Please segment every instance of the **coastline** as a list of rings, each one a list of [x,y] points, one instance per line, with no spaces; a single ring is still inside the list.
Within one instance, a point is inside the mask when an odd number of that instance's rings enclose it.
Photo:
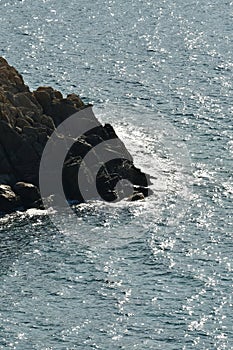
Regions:
[[[83,202],[87,199],[95,199],[88,187],[95,186],[102,199],[108,201],[115,201],[127,197],[131,200],[143,199],[150,194],[149,187],[150,183],[149,176],[134,166],[133,159],[123,143],[116,134],[113,127],[109,124],[102,125],[96,118],[91,109],[92,105],[86,105],[78,95],[72,93],[65,97],[58,91],[50,87],[40,87],[35,91],[31,92],[24,82],[22,77],[16,69],[8,64],[4,58],[0,57],[0,161],[0,212],[7,213],[22,208],[43,208],[39,186],[39,171],[41,158],[46,145],[52,135],[58,136],[57,140],[65,137],[67,141],[72,137],[72,147],[68,150],[63,166],[62,180],[66,199],[72,201]],[[85,133],[77,138],[73,135],[57,134],[58,127],[73,115],[77,115],[77,126],[85,123],[90,126]],[[86,186],[85,192],[90,194],[85,199],[76,178],[83,160],[92,151],[92,161],[98,169],[95,179],[92,175],[90,167],[85,165],[85,173],[89,175]],[[108,163],[102,165],[101,154],[94,153],[94,148],[101,144],[105,147],[101,150],[107,153]],[[123,180],[128,180],[127,184],[121,184],[120,189],[116,190],[116,185]],[[48,187],[48,196],[56,194]],[[109,145],[110,140],[117,140],[116,145]],[[129,192],[129,182],[133,187],[133,192]],[[87,111],[81,116],[78,112]],[[56,146],[52,151],[56,153]],[[57,173],[53,173],[54,179]]]

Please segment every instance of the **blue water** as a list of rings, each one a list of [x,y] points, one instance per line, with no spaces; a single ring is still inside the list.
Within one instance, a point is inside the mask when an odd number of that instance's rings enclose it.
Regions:
[[[233,38],[232,34],[233,2],[219,0],[186,2],[182,0],[145,1],[133,0],[129,2],[117,1],[32,0],[12,1],[0,0],[0,53],[22,73],[27,84],[33,89],[41,85],[51,85],[66,94],[73,92],[80,94],[85,101],[94,103],[94,111],[102,122],[111,122],[132,153],[136,164],[153,176],[154,195],[142,202],[130,203],[125,201],[116,204],[90,203],[76,207],[77,222],[64,216],[60,218],[64,229],[60,230],[51,223],[54,213],[35,210],[9,215],[0,219],[0,295],[0,349],[55,349],[125,349],[212,350],[233,349],[232,287],[233,181],[232,177],[233,157],[232,106]]]

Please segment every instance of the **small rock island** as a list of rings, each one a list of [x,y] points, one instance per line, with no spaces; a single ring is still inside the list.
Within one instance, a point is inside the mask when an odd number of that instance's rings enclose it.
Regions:
[[[40,87],[35,91],[30,91],[28,86],[24,82],[22,77],[14,67],[10,66],[4,58],[0,57],[0,213],[8,213],[18,209],[43,208],[39,188],[39,170],[41,157],[46,144],[50,137],[59,125],[70,116],[88,107],[77,94],[71,94],[64,98],[60,92],[50,87]],[[76,201],[80,204],[84,201],[77,182],[77,174],[81,161],[90,150],[101,142],[117,138],[119,141],[117,149],[108,150],[117,154],[116,158],[106,164],[101,164],[98,154],[95,154],[95,161],[100,170],[96,178],[89,181],[95,181],[100,195],[105,201],[113,201],[122,196],[116,190],[116,184],[123,179],[128,180],[133,186],[134,191],[129,200],[143,199],[151,193],[149,177],[134,165],[133,159],[122,142],[118,137],[110,124],[103,125],[98,122],[98,126],[87,132],[77,139],[67,154],[63,167],[63,175],[62,179],[64,190],[67,200]]]

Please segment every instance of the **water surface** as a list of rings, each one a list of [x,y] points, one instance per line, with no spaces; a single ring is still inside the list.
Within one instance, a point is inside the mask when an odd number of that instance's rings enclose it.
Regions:
[[[146,1],[133,0],[129,2],[117,1],[32,0],[10,1],[0,0],[0,53],[21,72],[30,88],[34,89],[41,85],[50,85],[65,93],[78,92],[85,101],[94,103],[96,115],[104,122],[112,123],[133,154],[136,164],[153,175],[154,196],[142,202],[133,203],[123,202],[117,204],[89,203],[76,208],[77,222],[61,217],[65,230],[60,232],[52,224],[45,212],[32,210],[1,217],[0,234],[1,287],[0,312],[0,349],[141,349],[199,349],[212,350],[233,349],[232,290],[232,232],[233,192],[232,169],[233,162],[232,103],[233,38],[232,33],[233,2],[219,0],[186,2],[182,0]]]

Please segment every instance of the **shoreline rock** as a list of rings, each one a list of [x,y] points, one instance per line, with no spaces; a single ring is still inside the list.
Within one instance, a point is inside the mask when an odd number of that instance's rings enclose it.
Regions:
[[[45,146],[51,135],[62,122],[75,113],[87,107],[78,95],[70,94],[64,98],[60,92],[50,87],[40,87],[35,91],[31,92],[24,82],[22,77],[14,67],[10,66],[4,58],[0,57],[0,212],[7,213],[22,208],[42,208],[42,203],[39,191],[39,169],[41,157]],[[117,159],[102,165],[97,153],[94,160],[100,168],[98,175],[95,180],[99,193],[104,200],[110,201],[125,197],[115,191],[115,186],[122,179],[128,179],[134,186],[134,193],[131,200],[143,199],[151,193],[149,176],[134,166],[133,159],[122,142],[118,137],[110,124],[102,125],[96,120],[98,126],[90,130],[76,140],[67,154],[63,167],[63,185],[67,200],[83,201],[77,182],[77,175],[81,161],[91,149],[102,142],[115,138],[119,140],[117,148],[108,151],[118,155]]]

